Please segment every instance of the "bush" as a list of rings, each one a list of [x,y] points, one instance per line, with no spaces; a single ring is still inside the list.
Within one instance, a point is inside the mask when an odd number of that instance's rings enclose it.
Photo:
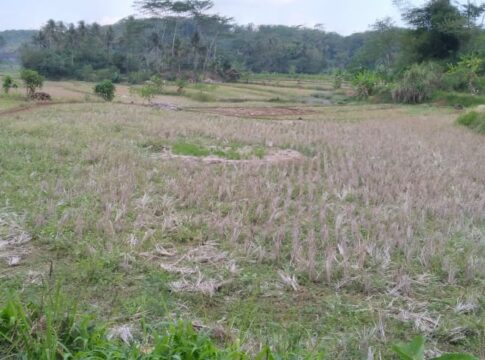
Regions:
[[[94,91],[96,95],[102,98],[106,101],[112,101],[114,98],[116,89],[113,83],[109,80],[105,80],[95,86]]]
[[[440,105],[445,105],[457,107],[471,107],[480,105],[485,104],[485,96],[481,96],[464,93],[449,92],[441,91],[437,91],[433,94],[432,99],[433,101]]]
[[[5,94],[8,94],[11,88],[17,87],[16,86],[14,82],[12,77],[10,76],[6,76],[4,79],[3,84],[2,86]]]
[[[461,80],[460,85],[466,84],[466,86],[471,94],[476,94],[480,91],[478,90],[477,85],[478,74],[480,70],[484,60],[480,57],[475,55],[467,55],[463,56],[457,64],[450,66],[448,73],[452,75],[456,75]]]
[[[476,132],[480,134],[485,134],[485,112],[475,111],[471,111],[461,116],[457,119],[457,123],[461,125],[465,126]]]
[[[158,75],[153,75],[149,81],[146,81],[144,85],[140,88],[135,90],[137,94],[149,102],[151,102],[156,95],[163,94],[165,83],[163,79]]]
[[[443,71],[441,67],[433,63],[428,63],[426,64],[415,64],[408,70],[404,74],[402,78],[392,92],[392,97],[394,101],[403,103],[416,104],[429,100],[434,92],[439,89],[442,83]]]
[[[42,88],[44,80],[44,78],[35,71],[26,69],[21,72],[21,78],[23,81],[25,85],[27,91],[27,95],[31,98],[36,91],[36,90]]]
[[[359,73],[355,76],[353,80],[353,84],[356,88],[357,96],[360,98],[367,98],[373,95],[380,81],[379,77],[376,73],[365,70]]]
[[[188,83],[186,79],[181,78],[176,81],[176,86],[178,87],[177,92],[179,94],[183,94],[185,91],[186,86],[187,88]]]

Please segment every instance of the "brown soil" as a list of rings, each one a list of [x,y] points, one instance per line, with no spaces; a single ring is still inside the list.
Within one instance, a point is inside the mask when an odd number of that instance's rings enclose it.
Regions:
[[[284,107],[255,107],[251,108],[239,107],[213,107],[209,108],[202,108],[192,109],[197,111],[213,113],[222,115],[239,117],[250,118],[264,118],[268,117],[291,116],[299,116],[314,113],[314,111],[309,109],[294,108]]]

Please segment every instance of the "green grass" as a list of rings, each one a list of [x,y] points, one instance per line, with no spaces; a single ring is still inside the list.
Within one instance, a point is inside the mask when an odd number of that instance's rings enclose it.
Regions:
[[[261,159],[265,157],[267,153],[266,149],[261,146],[257,146],[243,153],[241,152],[243,145],[235,143],[224,146],[219,146],[209,147],[185,141],[178,141],[172,145],[172,153],[176,155],[202,157],[206,157],[211,155],[230,160],[239,160],[250,159],[254,157]],[[159,149],[163,146],[149,143],[151,145],[146,145],[151,151]]]
[[[182,141],[183,142],[178,142],[172,145],[172,153],[176,155],[190,156],[203,157],[209,156],[212,152],[207,148],[202,147],[202,146],[191,143],[184,142]]]
[[[485,134],[485,112],[472,111],[460,116],[457,120],[458,124],[465,126],[476,132],[480,134]]]

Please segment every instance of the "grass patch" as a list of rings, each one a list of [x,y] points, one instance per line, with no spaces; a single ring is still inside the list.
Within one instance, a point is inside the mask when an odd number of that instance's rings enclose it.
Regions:
[[[457,123],[461,125],[465,126],[476,132],[480,134],[485,134],[485,112],[472,111],[460,116],[457,120]]]
[[[172,153],[176,155],[190,156],[203,157],[210,156],[211,152],[209,149],[202,146],[190,143],[184,142],[178,142],[172,145]]]
[[[243,147],[243,145],[237,143],[233,143],[227,146],[215,146],[209,147],[184,141],[180,141],[172,145],[172,153],[177,155],[201,157],[214,156],[230,160],[244,160],[254,158],[262,159],[266,156],[267,152],[265,148],[261,146],[251,147]]]

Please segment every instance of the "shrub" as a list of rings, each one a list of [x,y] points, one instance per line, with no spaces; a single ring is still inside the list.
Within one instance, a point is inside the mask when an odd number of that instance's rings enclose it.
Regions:
[[[484,76],[477,78],[476,82],[477,90],[478,90],[480,94],[485,94],[485,76]]]
[[[6,76],[4,79],[3,84],[2,86],[5,93],[6,94],[8,94],[11,88],[16,87],[16,86],[11,76]]]
[[[461,125],[465,126],[476,132],[480,134],[485,134],[485,112],[472,111],[460,116],[457,120],[457,123]]]
[[[176,81],[176,84],[178,88],[177,91],[178,94],[183,94],[185,92],[185,88],[186,88],[188,83],[187,80],[181,78]]]
[[[137,92],[139,96],[146,100],[150,103],[153,99],[158,93],[157,89],[151,84],[148,82],[135,92]]]
[[[450,66],[448,73],[457,76],[461,79],[461,84],[465,83],[470,93],[474,94],[478,93],[477,82],[479,72],[483,63],[483,59],[481,57],[474,55],[468,55],[462,57],[460,61],[456,64]]]
[[[341,89],[343,82],[343,74],[341,70],[340,70],[335,73],[333,81],[333,89],[336,90]]]
[[[429,63],[425,64],[415,64],[408,70],[404,74],[402,78],[392,92],[393,101],[411,104],[421,103],[430,99],[434,91],[438,90],[441,86],[443,74],[441,67],[433,63]]]
[[[36,90],[42,88],[44,80],[44,78],[35,71],[33,70],[26,69],[21,72],[21,78],[23,81],[25,85],[27,91],[27,95],[31,98],[36,91]]]
[[[440,105],[471,107],[480,105],[485,103],[485,96],[471,95],[473,94],[440,91],[436,91],[432,96],[432,100]]]
[[[95,86],[94,91],[96,95],[102,98],[106,101],[112,101],[114,98],[116,89],[113,83],[109,80],[105,80]]]
[[[137,94],[149,102],[151,102],[156,95],[163,94],[163,91],[165,84],[164,80],[158,75],[153,75],[150,80],[145,82],[143,86],[135,91]]]
[[[365,70],[359,73],[355,76],[353,80],[353,84],[356,88],[357,96],[360,98],[367,98],[373,95],[376,88],[379,83],[379,78],[376,73]]]

